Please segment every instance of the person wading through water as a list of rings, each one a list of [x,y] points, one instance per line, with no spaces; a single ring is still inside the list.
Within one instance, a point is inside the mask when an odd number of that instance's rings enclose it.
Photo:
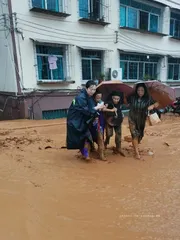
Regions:
[[[121,149],[121,145],[122,129],[123,115],[121,109],[121,107],[123,99],[120,92],[115,91],[110,95],[110,99],[107,102],[107,104],[105,104],[107,109],[105,114],[106,118],[106,131],[105,148],[106,148],[110,141],[110,139],[113,135],[113,128],[115,132],[115,144],[114,153],[118,154],[118,153],[122,155],[123,156],[125,156]]]
[[[75,97],[75,98],[72,102],[70,107],[68,111],[67,120],[67,136],[66,141],[67,149],[78,149],[81,151],[82,155],[86,160],[90,159],[89,153],[93,142],[91,134],[89,130],[89,126],[94,120],[98,115],[98,110],[102,109],[105,105],[101,105],[95,106],[93,98],[93,96],[96,90],[96,83],[93,81],[87,81],[85,89],[82,89],[79,95]]]
[[[148,111],[154,110],[154,109],[158,108],[159,104],[159,103],[153,101],[148,92],[146,85],[143,83],[138,83],[136,87],[135,91],[131,96],[127,98],[127,104],[128,104],[130,108],[128,120],[129,122],[129,126],[132,138],[132,142],[134,149],[136,158],[139,159],[141,158],[139,152],[138,145],[141,141],[144,135],[144,131],[146,120],[148,115]]]

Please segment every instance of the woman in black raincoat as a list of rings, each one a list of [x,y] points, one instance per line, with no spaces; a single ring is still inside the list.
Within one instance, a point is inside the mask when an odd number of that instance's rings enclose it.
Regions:
[[[80,95],[76,96],[71,105],[68,111],[67,122],[67,149],[80,149],[81,152],[84,158],[88,160],[89,158],[89,152],[93,142],[91,134],[89,130],[89,126],[94,120],[97,116],[98,112],[96,111],[104,107],[102,106],[95,106],[95,104],[93,98],[93,94],[95,93],[96,89],[96,83],[93,81],[88,81],[86,84],[86,88],[81,90]]]

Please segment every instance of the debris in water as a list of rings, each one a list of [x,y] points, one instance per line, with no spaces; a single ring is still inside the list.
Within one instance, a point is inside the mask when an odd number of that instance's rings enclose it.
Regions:
[[[150,151],[148,153],[149,156],[153,156],[154,154],[154,152]]]
[[[125,136],[124,139],[124,141],[128,142],[132,142],[132,137],[130,136]]]
[[[50,146],[46,146],[45,149],[49,149],[53,147]]]
[[[164,142],[164,146],[165,145],[169,147],[170,145],[166,142]]]

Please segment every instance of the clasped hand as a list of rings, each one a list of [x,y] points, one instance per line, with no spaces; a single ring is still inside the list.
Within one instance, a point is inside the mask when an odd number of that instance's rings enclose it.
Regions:
[[[154,109],[154,105],[152,105],[148,107],[148,111],[150,111]]]

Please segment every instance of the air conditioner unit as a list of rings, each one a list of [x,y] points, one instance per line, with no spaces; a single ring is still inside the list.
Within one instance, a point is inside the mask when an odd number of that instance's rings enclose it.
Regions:
[[[116,69],[111,68],[110,70],[110,74],[111,80],[120,80],[121,82],[122,78],[122,68],[114,68]]]

